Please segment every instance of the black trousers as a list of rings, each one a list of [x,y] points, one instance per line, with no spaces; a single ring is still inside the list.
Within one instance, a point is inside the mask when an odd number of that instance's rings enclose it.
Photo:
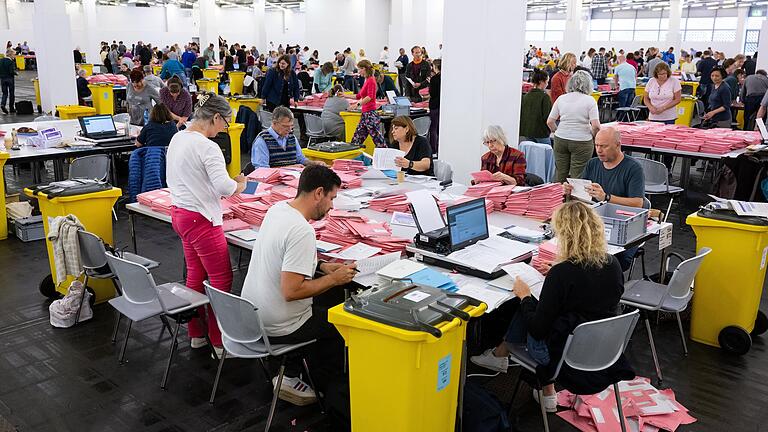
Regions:
[[[750,122],[751,117],[756,114],[759,109],[760,103],[762,99],[763,95],[750,95],[745,97],[744,104],[744,125],[743,130],[747,131],[754,129],[754,122]]]
[[[5,107],[7,102],[10,102],[10,110],[15,112],[15,85],[14,78],[2,78],[0,81],[0,86],[2,90],[2,100],[0,104],[3,107]]]

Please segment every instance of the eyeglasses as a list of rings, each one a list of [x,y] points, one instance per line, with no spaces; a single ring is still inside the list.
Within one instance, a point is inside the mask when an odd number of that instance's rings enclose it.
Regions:
[[[219,114],[221,118],[225,123],[226,127],[224,128],[228,129],[230,126],[229,122],[227,120],[223,115]]]
[[[490,139],[492,140],[487,140],[482,142],[483,145],[486,146],[490,146],[492,144],[497,142],[499,140],[495,139]]]

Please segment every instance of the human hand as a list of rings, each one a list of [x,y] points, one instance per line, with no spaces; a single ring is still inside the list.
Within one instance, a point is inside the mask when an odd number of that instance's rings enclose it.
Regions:
[[[573,190],[573,186],[569,183],[566,181],[567,182],[563,182],[563,190],[565,195],[569,195],[571,194]]]
[[[708,120],[712,118],[713,116],[711,112],[707,112],[701,117],[705,120]]]
[[[515,278],[513,288],[513,292],[515,296],[521,299],[531,295],[531,292],[529,287],[519,276]]]
[[[511,185],[516,185],[516,180],[512,177],[501,172],[498,171],[492,174],[492,180],[503,182],[504,184]]]
[[[586,190],[590,196],[600,201],[604,201],[606,197],[606,193],[600,185],[596,183],[592,183]]]
[[[396,157],[395,160],[395,165],[401,168],[407,168],[409,164],[409,161],[406,159],[402,157]]]
[[[357,265],[353,263],[351,264],[345,264],[341,265],[329,274],[335,286],[342,285],[346,284],[352,281],[352,280],[357,273],[355,269]]]
[[[295,106],[295,102],[294,98],[290,98],[289,101],[289,105],[291,106]]]

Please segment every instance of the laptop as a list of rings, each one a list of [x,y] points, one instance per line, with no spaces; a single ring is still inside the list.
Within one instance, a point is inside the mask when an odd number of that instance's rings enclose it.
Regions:
[[[768,142],[768,131],[765,124],[763,119],[761,118],[756,118],[756,123],[760,132],[761,138],[761,143],[765,144],[766,143]]]
[[[122,134],[118,134],[112,115],[95,115],[93,116],[84,116],[78,118],[81,129],[81,140],[93,142],[97,145],[111,144],[116,145],[131,139]]]
[[[457,251],[476,243],[481,240],[489,238],[489,232],[485,201],[483,197],[452,206],[446,208],[446,214],[447,225],[450,241],[451,251]]]

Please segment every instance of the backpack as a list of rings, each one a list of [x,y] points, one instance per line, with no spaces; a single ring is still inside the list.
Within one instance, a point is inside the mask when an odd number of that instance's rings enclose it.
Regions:
[[[463,432],[507,432],[511,430],[511,425],[508,419],[506,410],[497,398],[480,385],[470,381],[467,381],[464,388],[463,399]]]
[[[15,110],[18,115],[34,115],[34,109],[33,105],[31,101],[23,100],[24,101],[19,101],[15,103]]]

